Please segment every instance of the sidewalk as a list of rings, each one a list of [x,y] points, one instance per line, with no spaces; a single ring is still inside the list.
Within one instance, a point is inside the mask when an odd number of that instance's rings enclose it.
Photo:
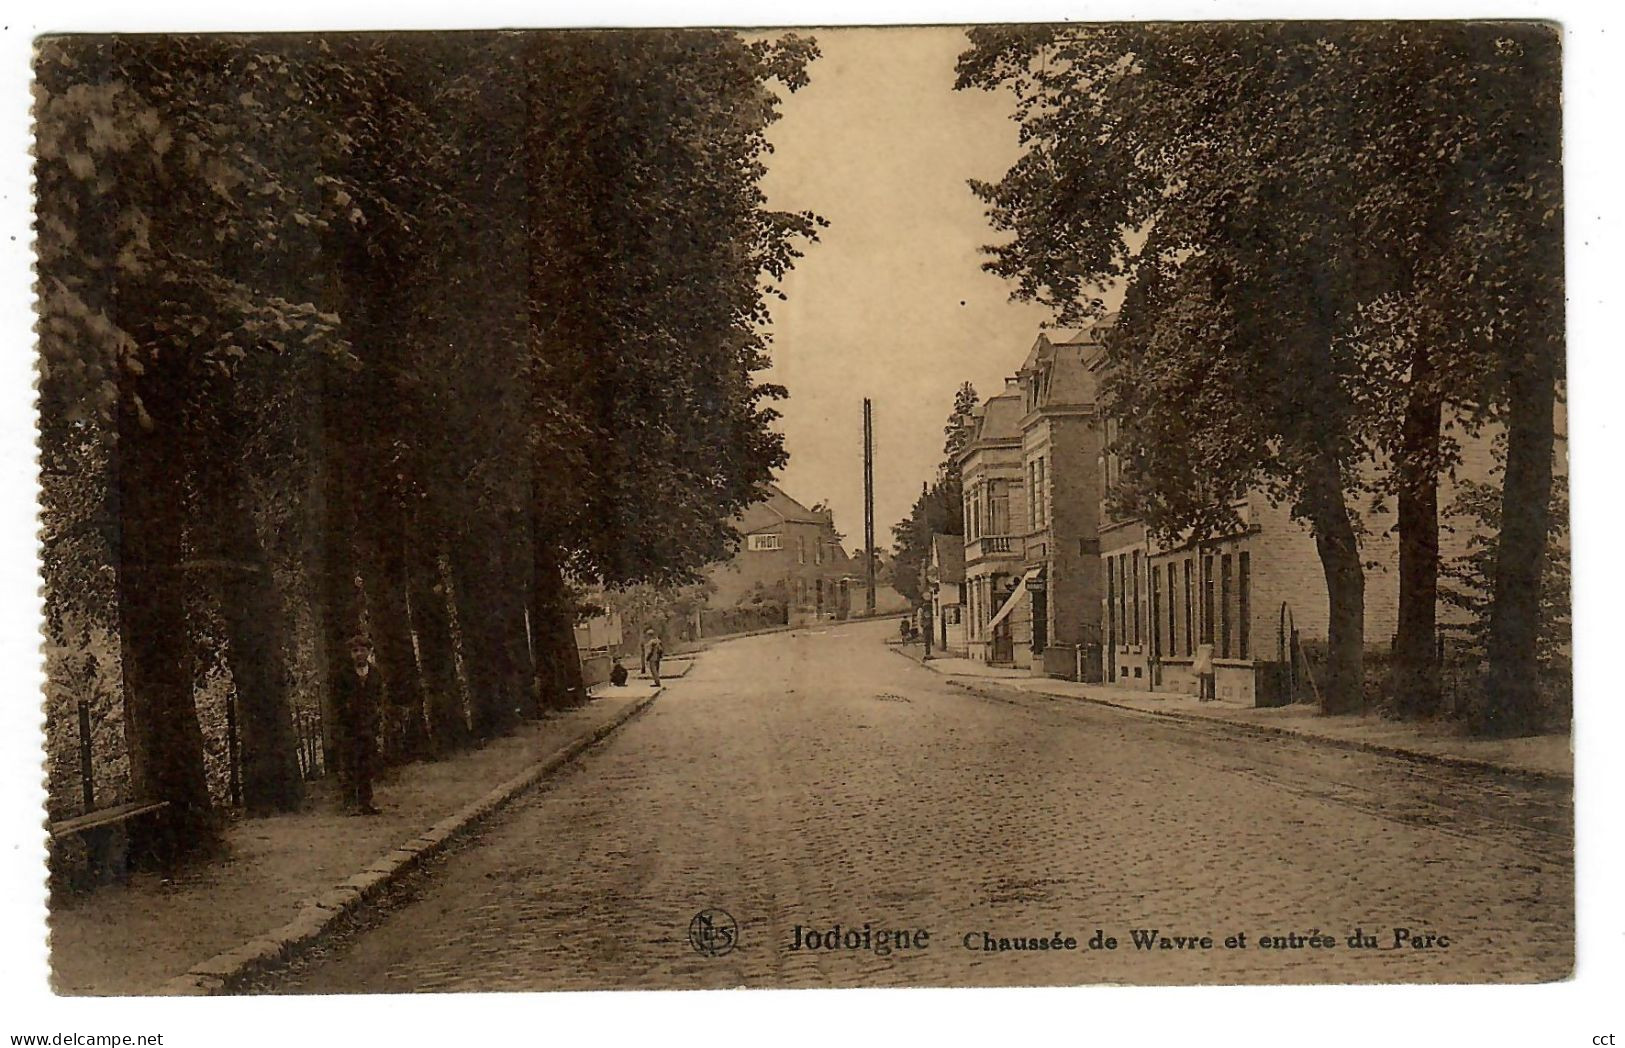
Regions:
[[[923,665],[966,687],[986,686],[1070,699],[1176,719],[1224,722],[1262,733],[1298,736],[1337,746],[1471,768],[1489,769],[1573,782],[1573,753],[1568,735],[1548,735],[1506,740],[1484,739],[1461,735],[1454,723],[1394,721],[1373,713],[1326,716],[1309,703],[1259,709],[1218,701],[1204,703],[1185,693],[1142,691],[1033,676],[1026,670],[991,666],[972,660],[954,657],[933,658]],[[919,662],[920,652],[918,646],[896,648],[900,654]]]
[[[661,691],[636,678],[626,687],[595,686],[588,704],[522,724],[514,733],[444,761],[412,764],[386,772],[374,790],[380,816],[363,818],[340,815],[329,797],[331,782],[312,782],[305,811],[271,818],[234,820],[225,831],[227,857],[178,871],[170,881],[151,873],[59,902],[49,917],[53,987],[58,994],[117,995],[217,991],[237,973],[308,944],[345,913],[519,793],[564,764],[642,709]],[[685,660],[664,676],[679,677],[692,665]]]

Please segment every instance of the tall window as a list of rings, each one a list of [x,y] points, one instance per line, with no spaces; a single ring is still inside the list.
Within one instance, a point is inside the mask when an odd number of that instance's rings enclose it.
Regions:
[[[1221,616],[1220,629],[1220,657],[1228,658],[1232,657],[1231,641],[1232,637],[1232,556],[1227,553],[1220,557],[1220,572],[1221,576],[1220,599]]]
[[[1119,643],[1124,644],[1130,643],[1128,628],[1128,597],[1127,554],[1119,554],[1117,558],[1118,568],[1118,631]]]
[[[1132,631],[1133,639],[1132,643],[1138,645],[1142,643],[1141,626],[1142,613],[1141,602],[1141,551],[1135,549],[1132,553],[1131,569],[1132,573],[1133,601],[1132,606],[1133,622]]]
[[[1035,526],[1039,528],[1047,526],[1048,522],[1048,510],[1046,488],[1047,483],[1045,458],[1041,456],[1035,460],[1036,476],[1034,487]]]
[[[1184,623],[1184,655],[1189,656],[1194,655],[1195,632],[1194,628],[1193,565],[1192,559],[1188,557],[1183,562],[1183,591],[1185,616]]]
[[[806,541],[804,536],[798,536],[797,541],[797,560],[798,564],[806,564]]]
[[[1238,563],[1238,630],[1239,644],[1238,657],[1244,659],[1250,658],[1250,554],[1244,551],[1239,554]]]
[[[1117,643],[1116,614],[1116,601],[1115,564],[1116,558],[1108,556],[1102,560],[1105,571],[1106,613],[1104,617],[1107,633],[1106,642],[1109,648]]]
[[[1003,480],[994,480],[989,483],[990,501],[990,514],[991,518],[990,533],[996,535],[1006,535],[1010,533],[1008,483]]]
[[[1160,658],[1162,654],[1161,615],[1161,575],[1156,567],[1148,565],[1150,585],[1150,600],[1151,620],[1150,637],[1153,658]]]
[[[1209,555],[1202,555],[1202,584],[1203,598],[1201,631],[1202,643],[1210,644],[1214,643],[1214,596],[1213,557]]]
[[[1170,561],[1166,567],[1167,593],[1167,647],[1170,655],[1177,655],[1179,650],[1177,640],[1176,595],[1176,567],[1174,562]]]

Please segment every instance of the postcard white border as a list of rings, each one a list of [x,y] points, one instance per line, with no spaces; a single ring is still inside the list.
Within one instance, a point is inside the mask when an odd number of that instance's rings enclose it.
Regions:
[[[1361,1045],[1391,1038],[1413,1044],[1586,1046],[1599,1034],[1625,1038],[1625,1015],[1617,988],[1625,984],[1625,863],[1620,836],[1625,703],[1611,630],[1621,621],[1622,544],[1613,536],[1623,515],[1618,464],[1625,459],[1616,397],[1625,387],[1615,304],[1620,296],[1621,75],[1625,23],[1608,2],[1463,3],[1416,0],[1354,3],[1215,2],[848,2],[751,4],[733,0],[700,0],[676,6],[608,0],[588,5],[489,2],[352,4],[295,0],[252,6],[190,2],[56,3],[26,0],[0,15],[0,306],[6,335],[0,355],[0,655],[7,695],[0,712],[0,998],[0,1037],[33,1032],[165,1032],[165,1045],[545,1044],[604,1038],[612,1029],[660,1043],[1004,1043],[1039,1038],[1056,1043],[1116,1045],[1143,1037],[1151,1043],[1216,1045]],[[29,257],[28,42],[41,32],[507,27],[545,25],[823,25],[1042,20],[1351,18],[1545,18],[1566,30],[1566,134],[1572,506],[1574,510],[1578,808],[1579,970],[1569,983],[1536,987],[1233,988],[493,995],[399,998],[239,998],[203,1001],[54,998],[45,987],[41,806],[39,609],[35,562],[33,384]]]

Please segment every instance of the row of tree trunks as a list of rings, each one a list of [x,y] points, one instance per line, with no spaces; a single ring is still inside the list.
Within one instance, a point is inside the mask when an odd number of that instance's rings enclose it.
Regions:
[[[218,604],[226,627],[229,664],[235,691],[242,768],[241,789],[244,809],[251,817],[298,810],[304,793],[290,703],[292,686],[284,605],[257,530],[243,473],[229,465],[219,513],[213,514],[210,531],[219,565]]]
[[[423,523],[426,510],[420,507],[407,517],[411,530],[406,559],[409,610],[418,649],[425,701],[425,714],[432,754],[442,757],[467,747],[472,742],[462,685],[457,671],[456,648],[448,606],[449,593],[434,532]]]
[[[365,552],[364,573],[370,631],[384,685],[382,757],[386,764],[399,764],[430,755],[424,693],[412,636],[404,516],[398,499],[376,475],[367,484],[368,511],[359,532]]]

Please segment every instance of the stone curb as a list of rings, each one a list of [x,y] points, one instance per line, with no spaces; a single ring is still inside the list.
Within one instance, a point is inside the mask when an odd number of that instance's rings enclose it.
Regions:
[[[938,673],[948,685],[974,693],[981,689],[994,689],[1007,694],[1038,695],[1064,700],[1073,700],[1142,715],[1196,724],[1217,724],[1240,732],[1257,736],[1295,738],[1339,748],[1477,771],[1488,771],[1546,782],[1573,785],[1573,773],[1550,772],[1513,766],[1485,759],[1433,753],[1390,744],[1343,738],[1293,728],[1210,717],[1174,710],[1152,710],[1093,696],[1050,692],[1000,682],[1000,678],[991,677],[974,682]],[[930,669],[928,664],[912,658],[898,649],[889,649],[917,666]]]
[[[756,630],[702,637],[695,641],[696,647],[672,653],[669,658],[684,658],[703,653],[714,643],[724,643],[734,640],[787,632],[805,627],[780,625]]]
[[[743,632],[702,637],[695,643],[700,646],[680,652],[675,652],[668,658],[683,658],[702,653],[713,643],[723,643],[734,640],[782,633],[813,628],[817,626],[834,627],[894,618],[898,613],[887,613],[870,616],[862,615],[852,616],[844,620],[829,620],[818,624],[810,623],[799,625],[781,625]]]
[[[1484,759],[1426,752],[1389,744],[1342,738],[1280,726],[1250,723],[1171,710],[1150,710],[1091,696],[1048,692],[1008,685],[972,683],[955,678],[943,676],[949,685],[974,693],[983,688],[1025,695],[1040,695],[1055,699],[1080,701],[1141,715],[1195,724],[1219,725],[1242,733],[1265,737],[1298,739],[1342,749],[1365,752],[1413,761],[1516,776],[1540,781],[1573,785],[1573,775],[1518,767]]]
[[[498,785],[461,810],[379,857],[350,878],[300,904],[295,919],[240,946],[210,958],[158,986],[151,994],[163,996],[206,996],[232,993],[248,980],[281,967],[318,942],[350,915],[524,792],[540,783],[650,707],[665,689],[660,689],[632,704],[589,733],[564,744],[532,768]]]

